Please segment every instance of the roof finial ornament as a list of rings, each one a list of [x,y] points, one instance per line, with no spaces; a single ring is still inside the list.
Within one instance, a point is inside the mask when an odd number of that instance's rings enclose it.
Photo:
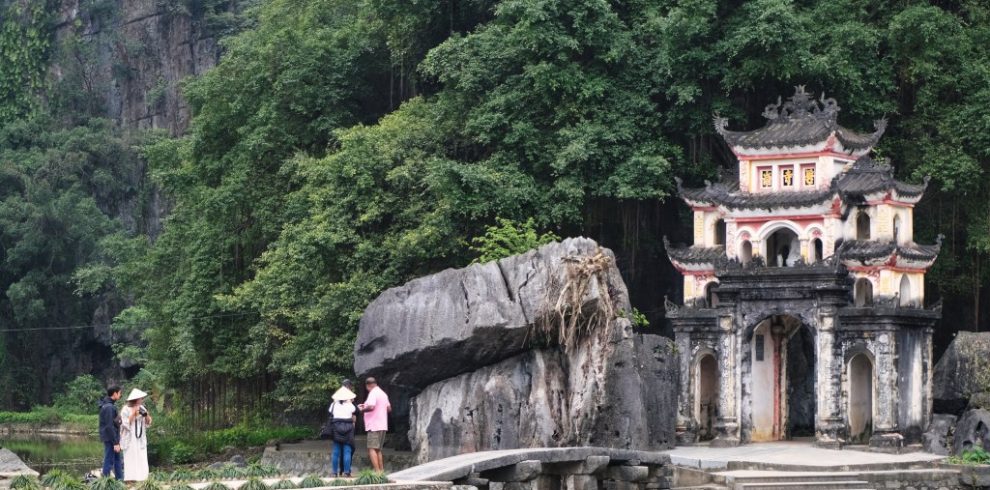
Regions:
[[[781,96],[778,95],[776,104],[773,103],[766,105],[764,110],[762,114],[767,120],[773,121],[777,119],[780,115],[780,109],[782,102]]]
[[[806,116],[812,108],[817,109],[817,105],[811,97],[811,94],[807,93],[804,85],[799,85],[795,87],[795,93],[789,99],[788,103],[785,104],[785,109],[789,109],[791,116],[800,117]]]

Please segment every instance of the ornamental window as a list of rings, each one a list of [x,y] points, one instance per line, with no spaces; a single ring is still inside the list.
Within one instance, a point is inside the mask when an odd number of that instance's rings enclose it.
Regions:
[[[768,167],[764,167],[759,170],[760,174],[760,185],[762,189],[768,189],[772,188],[773,184],[773,172],[772,168]]]
[[[806,187],[814,187],[816,183],[815,168],[814,166],[810,166],[802,168],[802,173],[803,185]]]
[[[793,168],[783,168],[781,174],[781,181],[783,187],[794,187],[794,172]]]

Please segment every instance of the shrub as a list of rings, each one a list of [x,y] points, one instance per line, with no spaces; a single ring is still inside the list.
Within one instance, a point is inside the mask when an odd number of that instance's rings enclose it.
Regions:
[[[297,487],[301,489],[306,488],[314,488],[326,486],[324,481],[316,475],[311,474],[304,477]]]
[[[240,478],[246,475],[247,471],[243,468],[228,464],[219,470],[219,474],[221,478],[225,479],[229,479]]]
[[[45,488],[52,490],[83,490],[86,488],[81,480],[62,470],[57,469],[53,469],[42,478],[41,483]]]
[[[195,472],[195,479],[199,480],[204,481],[214,480],[220,477],[220,476],[216,470],[205,468]]]
[[[157,470],[149,473],[148,481],[159,482],[167,482],[171,480],[171,473],[163,471]]]
[[[270,465],[264,465],[255,463],[249,465],[246,469],[247,476],[254,477],[269,477],[281,475],[281,471],[277,467]]]
[[[337,479],[332,480],[329,484],[329,486],[334,487],[343,486],[354,485],[351,481],[337,478],[339,479]]]
[[[37,478],[26,475],[19,475],[11,481],[10,488],[12,490],[41,490],[42,487]]]
[[[224,484],[220,482],[214,481],[202,489],[203,490],[229,490],[231,489]]]
[[[124,483],[112,477],[106,476],[105,477],[101,477],[93,481],[90,485],[90,490],[125,490],[126,488]]]
[[[169,477],[169,482],[180,482],[192,480],[195,477],[192,471],[185,469],[179,469],[171,473]]]
[[[371,469],[364,469],[359,472],[355,481],[355,484],[360,485],[367,485],[384,484],[389,483],[388,476],[384,473],[375,471]]]
[[[56,394],[53,405],[59,412],[68,413],[89,414],[94,411],[96,401],[105,395],[105,389],[102,383],[95,377],[86,373],[76,378],[67,384],[64,393]]]
[[[256,477],[251,477],[248,481],[241,485],[238,490],[270,490],[268,485],[267,485],[258,478]]]
[[[966,465],[983,465],[990,464],[990,454],[982,448],[979,447],[967,450],[956,456],[952,456],[946,459],[946,462],[951,464]]]
[[[149,479],[142,482],[135,487],[135,490],[164,490],[164,488],[159,482],[159,480],[154,480],[149,478]]]
[[[196,490],[188,484],[184,483],[183,484],[173,485],[170,486],[168,490]]]
[[[294,490],[298,488],[296,484],[290,480],[284,479],[271,486],[271,490]]]

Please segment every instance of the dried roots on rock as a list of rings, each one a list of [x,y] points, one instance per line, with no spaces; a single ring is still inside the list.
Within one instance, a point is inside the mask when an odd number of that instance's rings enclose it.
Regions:
[[[575,255],[564,257],[561,262],[564,271],[551,271],[538,321],[534,323],[534,338],[541,339],[560,345],[566,353],[571,354],[582,341],[597,335],[603,346],[607,346],[617,313],[608,284],[608,271],[613,260],[598,247],[593,255]],[[598,289],[597,299],[586,303],[586,297],[594,286]]]

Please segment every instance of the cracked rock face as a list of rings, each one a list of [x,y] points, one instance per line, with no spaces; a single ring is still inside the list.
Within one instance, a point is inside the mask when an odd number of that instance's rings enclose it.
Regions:
[[[979,333],[960,331],[936,365],[933,372],[933,390],[934,412],[960,415],[968,408],[978,408],[970,403],[971,396],[990,390],[990,363],[985,354],[990,351],[990,333]]]
[[[673,342],[660,336],[631,334],[628,322],[622,320],[609,349],[593,340],[568,355],[557,349],[533,350],[484,368],[432,384],[411,400],[409,439],[418,459],[422,462],[475,451],[536,447],[597,446],[637,449],[659,449],[673,447],[677,372],[675,358],[668,358]]]
[[[440,272],[385,291],[364,311],[355,348],[355,371],[360,377],[375,376],[393,401],[392,432],[407,433],[421,460],[486,449],[587,444],[637,448],[668,447],[672,444],[677,373],[669,339],[633,334],[628,319],[615,319],[609,340],[591,336],[567,353],[558,347],[534,347],[529,331],[539,316],[549,284],[566,278],[565,257],[595,255],[600,249],[592,239],[573,238],[499,261]],[[584,308],[594,308],[607,293],[616,310],[627,316],[631,310],[626,289],[610,251],[601,249],[612,261],[605,273],[606,288],[593,283],[582,300]]]

